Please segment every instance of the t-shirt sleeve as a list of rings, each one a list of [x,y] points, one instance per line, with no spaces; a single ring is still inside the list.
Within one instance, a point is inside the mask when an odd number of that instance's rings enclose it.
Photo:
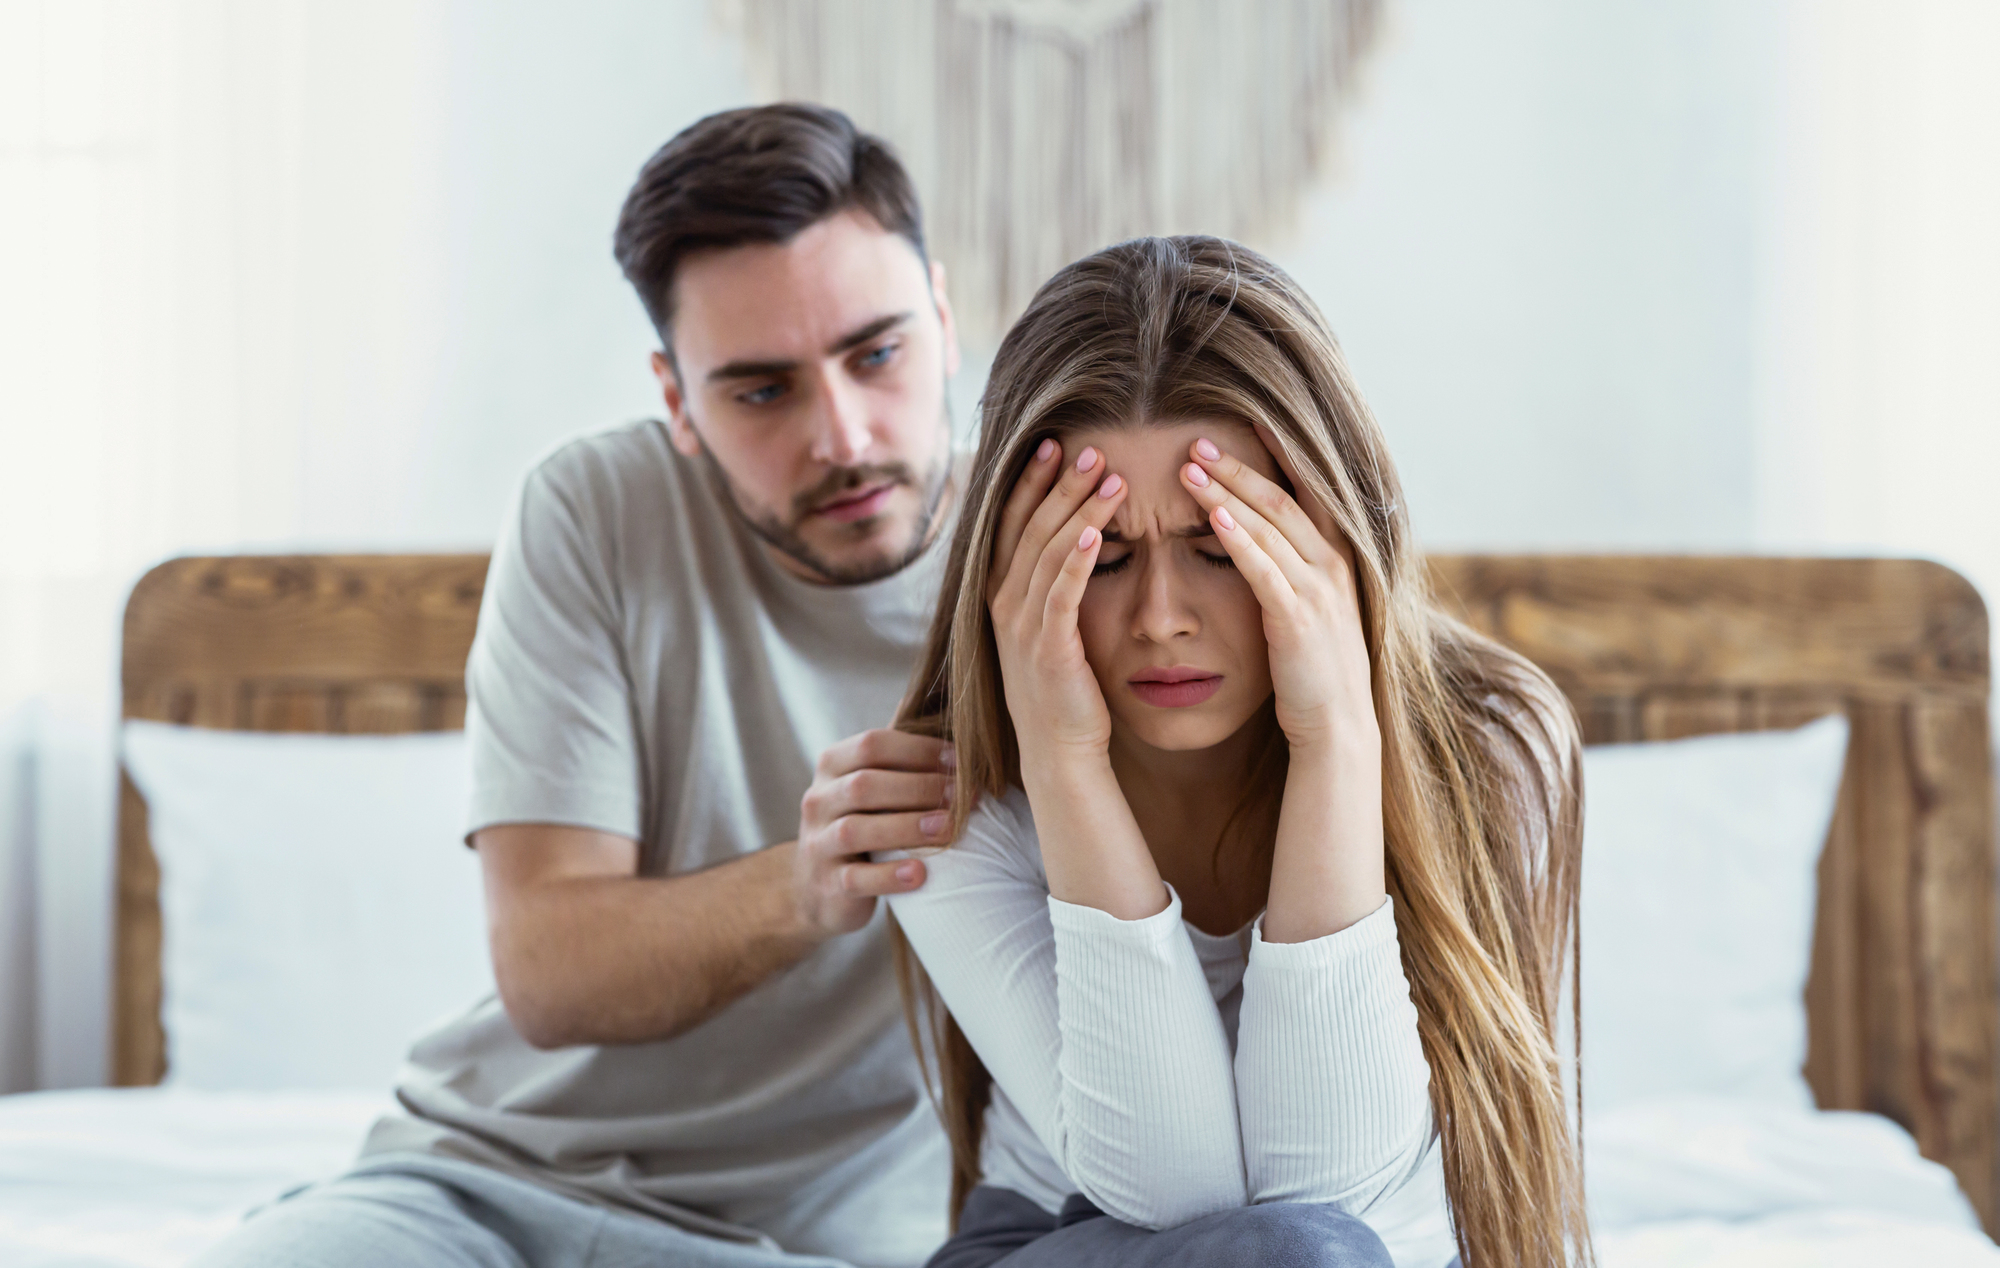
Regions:
[[[592,511],[580,473],[558,456],[530,473],[493,553],[467,672],[467,735],[471,755],[473,791],[468,833],[503,823],[548,823],[590,828],[637,840],[641,838],[641,776],[630,680],[623,652],[619,600],[608,560],[610,546]]]

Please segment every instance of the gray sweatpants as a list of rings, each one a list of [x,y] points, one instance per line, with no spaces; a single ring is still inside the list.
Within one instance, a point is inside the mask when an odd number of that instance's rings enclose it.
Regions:
[[[524,1180],[472,1164],[420,1155],[390,1155],[372,1158],[349,1174],[303,1189],[253,1214],[233,1235],[198,1258],[190,1268],[568,1268],[848,1268],[838,1260],[792,1254],[695,1235],[660,1220],[616,1212],[555,1193]]]
[[[1079,1195],[1070,1197],[1059,1215],[1051,1215],[1026,1197],[1005,1188],[979,1185],[969,1195],[956,1232],[925,1268],[1275,1268],[1394,1268],[1383,1242],[1365,1222],[1325,1206],[1272,1203],[1221,1212],[1158,1233],[1115,1221]]]

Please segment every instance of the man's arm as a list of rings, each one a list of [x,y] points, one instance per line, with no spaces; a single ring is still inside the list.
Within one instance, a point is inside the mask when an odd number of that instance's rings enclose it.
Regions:
[[[484,872],[490,942],[501,999],[518,1032],[535,1047],[643,1043],[683,1034],[830,938],[865,926],[878,896],[911,891],[923,883],[924,865],[917,859],[872,864],[867,852],[944,845],[948,829],[949,749],[940,741],[880,729],[849,738],[824,753],[801,807],[800,838],[701,871],[662,878],[638,877],[639,844],[615,834],[559,825],[509,824],[480,829],[473,838]]]

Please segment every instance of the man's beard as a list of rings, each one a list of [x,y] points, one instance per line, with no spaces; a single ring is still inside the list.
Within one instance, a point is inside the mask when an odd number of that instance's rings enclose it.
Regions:
[[[810,489],[793,496],[791,520],[782,519],[775,513],[756,513],[705,444],[700,454],[727,493],[728,500],[740,520],[763,542],[834,585],[861,585],[901,572],[927,549],[949,484],[951,457],[948,443],[931,469],[920,479],[906,463],[895,463],[836,468]],[[910,543],[901,553],[849,564],[831,562],[809,544],[798,529],[817,509],[846,492],[884,483],[920,489],[920,509]]]

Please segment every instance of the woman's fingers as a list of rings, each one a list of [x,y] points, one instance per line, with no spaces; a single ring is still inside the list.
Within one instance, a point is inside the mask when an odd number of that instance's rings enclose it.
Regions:
[[[1009,559],[1006,576],[994,594],[995,599],[1007,596],[1018,598],[1028,592],[1053,539],[1086,502],[1105,477],[1105,464],[1101,452],[1087,445],[1073,462],[1060,464],[1060,474],[1053,487],[1034,510],[1021,534]]]
[[[1258,531],[1254,520],[1273,527],[1290,547],[1289,554],[1310,564],[1323,565],[1335,551],[1330,540],[1285,489],[1204,438],[1195,442],[1190,449],[1193,470],[1221,485],[1223,491],[1234,496],[1248,514],[1238,516],[1252,532]],[[1193,471],[1183,468],[1183,478],[1206,510],[1217,504],[1219,494],[1201,483]],[[1283,567],[1287,552],[1265,542],[1267,550]]]
[[[1335,545],[1344,555],[1348,553],[1347,544],[1334,521],[1330,510],[1308,494],[1296,468],[1268,427],[1260,423],[1252,425],[1257,437],[1276,462],[1295,492],[1295,498],[1312,524],[1324,538]]]
[[[1044,607],[1044,629],[1054,628],[1074,633],[1077,625],[1077,614],[1083,594],[1092,574],[1103,543],[1102,528],[1094,524],[1088,524],[1079,530],[1075,544],[1066,554],[1051,585]]]
[[[1180,469],[1182,484],[1207,514],[1234,558],[1236,553],[1221,526],[1226,518],[1230,530],[1255,543],[1262,558],[1278,569],[1291,593],[1307,589],[1321,569],[1303,557],[1288,535],[1282,532],[1254,506],[1244,501],[1197,463],[1187,463]],[[1321,539],[1316,554],[1323,558],[1331,554],[1331,548]],[[1305,530],[1317,535],[1308,523]],[[1260,601],[1267,601],[1260,592]]]
[[[1054,438],[1044,438],[1015,485],[1003,510],[994,546],[994,567],[989,574],[987,597],[989,601],[997,594],[1015,557],[1024,530],[1035,509],[1045,500],[1061,471],[1062,446]]]
[[[1253,533],[1231,508],[1243,514],[1240,503],[1231,498],[1205,507],[1216,535],[1251,588],[1260,605],[1267,614],[1289,617],[1298,602],[1298,589],[1270,553],[1266,544],[1283,539],[1266,525],[1264,535]]]
[[[1051,538],[1038,563],[1025,596],[1027,612],[1042,611],[1045,628],[1051,618],[1068,611],[1072,627],[1074,612],[1102,546],[1102,532],[1130,489],[1120,475],[1108,474],[1090,497]],[[1067,597],[1060,603],[1055,596],[1060,588]]]

